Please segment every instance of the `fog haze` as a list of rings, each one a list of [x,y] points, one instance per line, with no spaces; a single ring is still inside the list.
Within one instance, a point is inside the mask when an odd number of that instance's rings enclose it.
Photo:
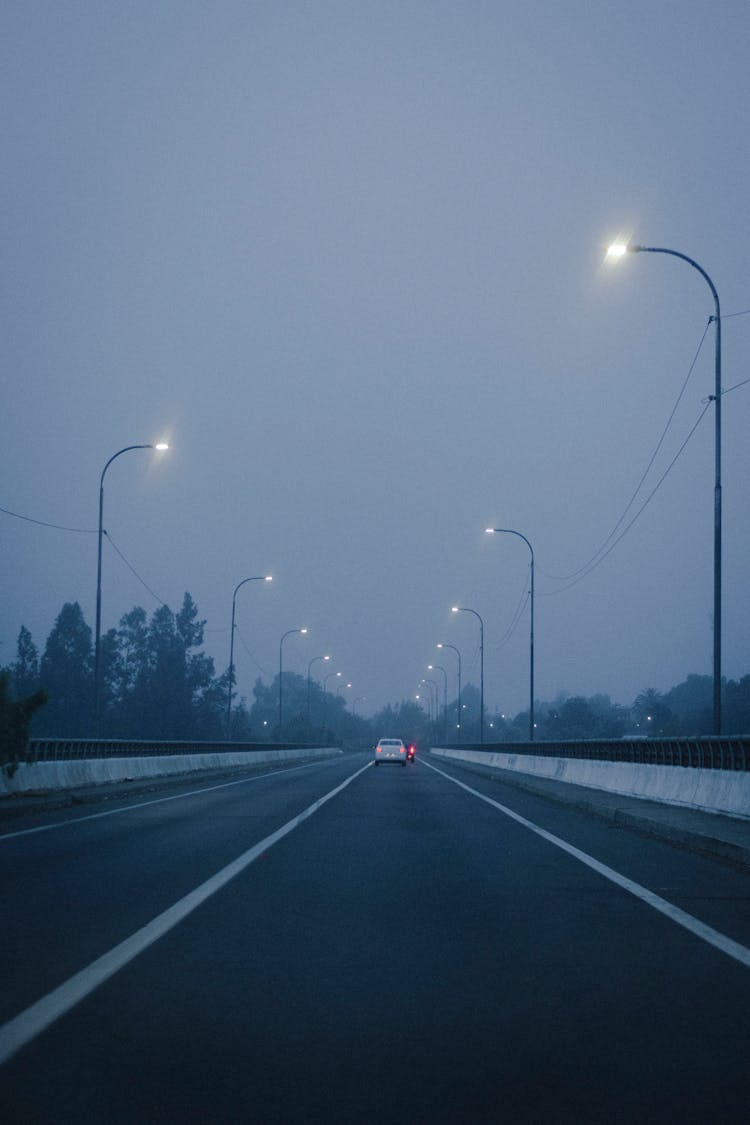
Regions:
[[[645,253],[607,264],[604,249],[616,236],[687,253],[709,272],[721,296],[724,361],[724,676],[748,674],[749,384],[750,327],[747,246],[750,11],[745,3],[539,3],[524,11],[502,3],[406,3],[6,4],[0,17],[3,173],[2,358],[5,390],[0,443],[3,567],[0,665],[14,660],[17,631],[26,624],[40,650],[64,601],[78,601],[94,626],[98,477],[111,455],[128,444],[169,441],[170,452],[135,451],[118,458],[106,474],[104,526],[136,574],[104,543],[103,629],[135,605],[178,608],[187,589],[207,622],[205,647],[221,673],[227,666],[233,589],[245,577],[270,573],[274,584],[248,584],[238,596],[237,693],[250,699],[255,676],[274,677],[281,634],[306,625],[310,635],[285,641],[284,666],[305,675],[310,658],[329,652],[368,714],[415,693],[430,661],[445,665],[453,694],[455,662],[434,648],[442,640],[462,649],[464,681],[478,682],[478,629],[470,614],[451,615],[451,605],[471,606],[484,616],[486,706],[516,713],[528,700],[528,608],[507,637],[528,585],[528,551],[520,539],[484,535],[486,526],[517,528],[533,543],[536,557],[536,697],[603,692],[624,703],[649,686],[664,691],[692,672],[711,674],[714,420],[712,405],[645,511],[599,566],[574,586],[563,580],[592,558],[628,506],[699,352],[664,442],[623,530],[669,466],[713,392],[713,335],[711,295],[699,275],[677,259]],[[40,527],[9,512],[82,532]]]

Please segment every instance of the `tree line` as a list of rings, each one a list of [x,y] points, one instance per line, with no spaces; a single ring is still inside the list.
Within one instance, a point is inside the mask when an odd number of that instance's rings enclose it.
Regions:
[[[279,721],[279,681],[255,681],[252,701],[234,698],[228,730],[229,671],[217,675],[213,660],[202,651],[205,624],[191,595],[187,592],[177,613],[162,605],[149,617],[144,609],[136,606],[100,639],[100,736],[105,738],[206,741],[299,741],[367,744],[386,734],[425,743],[437,740],[479,741],[479,690],[469,682],[462,691],[460,714],[456,698],[433,708],[431,715],[414,700],[390,704],[368,720],[349,712],[344,698],[293,672],[283,672],[283,725]],[[77,601],[63,606],[40,654],[27,627],[19,631],[16,660],[0,671],[0,737],[5,745],[17,745],[23,730],[38,738],[93,738],[94,688],[94,649],[92,632]],[[628,706],[617,705],[606,695],[564,697],[535,704],[536,739],[550,741],[593,738],[611,739],[636,734],[658,737],[704,735],[712,732],[712,685],[710,676],[693,675],[664,694],[648,688]],[[723,683],[724,730],[737,734],[750,731],[750,677]],[[523,742],[528,736],[528,710],[514,716],[485,712],[485,742]]]

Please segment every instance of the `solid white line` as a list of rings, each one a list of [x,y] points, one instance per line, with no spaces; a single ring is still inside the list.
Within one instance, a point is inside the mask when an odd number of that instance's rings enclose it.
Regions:
[[[151,799],[100,812],[72,818],[26,829],[0,834],[0,843],[12,839],[70,826],[115,815],[121,813],[211,792],[217,790],[256,781],[280,774],[288,773],[335,761],[341,761],[337,758],[330,758],[287,768],[258,773],[251,776],[169,796]]]
[[[645,903],[694,935],[750,969],[750,949],[728,937],[647,889],[558,837],[552,834],[505,806],[460,781],[422,759],[422,763],[464,790],[488,804],[523,826],[567,853]]]
[[[0,1029],[0,1063],[4,1063],[58,1019],[84,999],[100,985],[167,933],[276,843],[290,833],[346,787],[373,764],[368,762],[338,786],[314,802],[302,812],[262,840],[122,942],[5,1024]]]

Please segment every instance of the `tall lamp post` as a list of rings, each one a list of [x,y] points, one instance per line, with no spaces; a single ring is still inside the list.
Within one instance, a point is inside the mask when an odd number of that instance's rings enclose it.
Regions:
[[[314,663],[320,661],[330,661],[330,655],[321,655],[311,659],[308,665],[307,682],[307,721],[308,735],[309,737],[311,713],[311,670]]]
[[[324,675],[323,680],[323,690],[324,726],[325,727],[327,716],[327,683],[330,678],[335,677],[341,678],[343,674],[340,670],[334,672],[330,672]]]
[[[531,556],[530,573],[530,669],[529,678],[530,682],[529,729],[529,740],[534,741],[534,607],[534,551],[527,537],[516,530],[503,528],[486,528],[486,534],[512,534],[523,540],[529,548]]]
[[[433,703],[434,698],[434,721],[437,722],[440,708],[439,705],[439,688],[436,681],[428,678],[421,681],[430,687],[430,692],[431,706]],[[432,692],[433,688],[435,693],[433,698]]]
[[[296,634],[306,635],[308,631],[307,627],[291,629],[285,632],[280,639],[279,650],[279,730],[281,733],[282,721],[283,677],[282,658],[283,660],[283,643],[286,638],[291,635]]]
[[[104,477],[110,465],[116,458],[129,451],[141,449],[149,449],[164,451],[169,449],[168,443],[161,442],[154,444],[137,444],[122,448],[108,459],[101,472],[100,479],[99,502],[98,538],[95,644],[94,693],[95,731],[98,738],[100,729],[101,662],[101,586],[102,564],[103,516],[104,490]]]
[[[226,725],[227,739],[231,738],[231,718],[233,687],[233,653],[235,628],[236,602],[237,594],[241,587],[250,582],[259,581],[264,581],[269,582],[273,580],[271,575],[264,576],[255,576],[244,579],[237,585],[234,591],[232,601],[229,672],[229,679],[227,709],[227,721]]]
[[[454,606],[451,611],[454,613],[464,612],[468,612],[472,614],[478,619],[480,627],[480,743],[484,743],[484,647],[483,642],[484,624],[482,618],[478,612],[472,609],[465,607]]]
[[[461,669],[462,663],[461,654],[458,648],[452,644],[444,643],[438,643],[436,647],[439,649],[449,648],[456,653],[458,663],[457,680],[458,687],[457,706],[457,731],[460,732],[462,715],[461,710]]]
[[[426,667],[430,670],[437,670],[442,672],[444,680],[444,693],[443,724],[443,735],[444,739],[447,739],[447,673],[444,667],[430,664]]]
[[[714,301],[715,313],[712,318],[715,324],[715,389],[713,398],[715,411],[715,464],[714,487],[714,562],[713,665],[713,707],[714,735],[720,735],[722,723],[721,712],[721,638],[722,596],[721,589],[722,549],[722,506],[721,459],[721,317],[719,296],[714,284],[707,272],[693,259],[682,253],[668,248],[621,244],[613,244],[607,249],[608,256],[617,258],[629,253],[654,253],[665,254],[681,259],[697,271],[707,283]]]

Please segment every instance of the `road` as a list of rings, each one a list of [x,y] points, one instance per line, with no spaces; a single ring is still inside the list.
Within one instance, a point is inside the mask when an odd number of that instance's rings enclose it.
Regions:
[[[750,878],[746,872],[675,848],[425,755],[413,765],[372,767],[369,755],[348,754],[325,762],[161,789],[156,793],[9,821],[0,826],[3,917],[0,1002],[1,1118],[7,1123],[316,1122],[746,1122],[750,1043]]]

